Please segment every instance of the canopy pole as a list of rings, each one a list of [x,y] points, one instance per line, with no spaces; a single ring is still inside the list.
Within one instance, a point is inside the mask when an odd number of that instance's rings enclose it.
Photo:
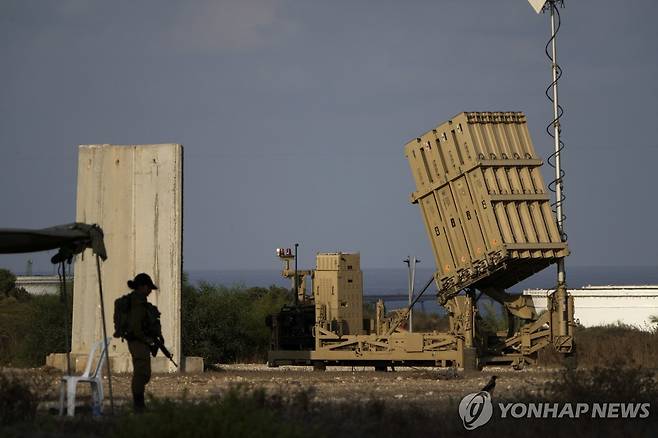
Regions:
[[[107,339],[106,319],[105,314],[104,302],[103,295],[101,271],[100,264],[100,257],[96,254],[96,262],[99,291],[101,309],[103,332],[103,339],[108,379],[109,396],[110,400],[111,410],[112,416],[114,413],[114,406],[112,384],[111,369],[110,365],[109,352],[109,347]]]
[[[66,275],[65,262],[63,259],[59,265],[58,271],[60,283],[60,298],[64,305],[65,333],[65,345],[67,368],[67,374],[72,376],[70,353],[70,330],[69,313],[68,298],[66,288]]]

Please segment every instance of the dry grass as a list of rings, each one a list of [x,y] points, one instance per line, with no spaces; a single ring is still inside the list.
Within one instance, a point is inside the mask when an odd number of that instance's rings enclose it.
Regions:
[[[643,331],[631,326],[618,324],[591,328],[577,327],[575,335],[577,364],[579,368],[608,367],[614,368],[620,366],[654,368],[658,367],[658,330]],[[550,366],[560,365],[562,358],[548,347],[539,354],[539,364]]]
[[[161,438],[186,436],[259,437],[291,437],[312,436],[317,438],[343,436],[376,437],[401,437],[499,435],[511,438],[532,435],[545,436],[549,430],[553,436],[567,435],[571,437],[602,436],[651,436],[658,426],[658,418],[655,414],[643,420],[617,419],[612,420],[572,419],[504,419],[495,414],[490,422],[473,433],[465,430],[457,413],[457,400],[437,400],[434,404],[400,403],[380,398],[356,399],[345,401],[328,401],[319,397],[313,388],[282,388],[276,391],[267,391],[262,388],[237,385],[217,396],[201,400],[180,399],[176,400],[151,400],[149,413],[139,416],[132,415],[128,410],[119,411],[114,417],[95,419],[84,415],[71,419],[40,415],[33,420],[27,417],[0,430],[1,436],[82,437],[144,437],[157,436]],[[587,401],[612,401],[633,402],[658,400],[658,385],[653,374],[641,369],[616,367],[589,370],[563,371],[554,380],[543,385],[534,393],[523,392],[508,395],[504,401],[494,394],[494,403],[526,401],[542,402]]]

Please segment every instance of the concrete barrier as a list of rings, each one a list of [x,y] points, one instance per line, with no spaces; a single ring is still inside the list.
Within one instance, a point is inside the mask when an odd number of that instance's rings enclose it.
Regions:
[[[180,318],[182,271],[183,170],[183,147],[177,144],[154,145],[84,145],[79,147],[76,221],[102,226],[109,260],[101,264],[108,336],[112,336],[114,301],[129,291],[126,282],[140,272],[148,273],[159,288],[148,299],[161,310],[162,329],[167,346],[179,363],[181,357],[180,336]],[[88,250],[75,258],[75,269],[72,335],[72,353],[76,358],[87,354],[94,342],[103,338],[96,261]],[[115,365],[117,372],[127,372],[130,359],[127,344],[114,340],[110,348],[111,365]],[[154,362],[154,366],[165,371],[173,372],[176,368],[165,359],[166,363]],[[61,364],[61,358],[53,357],[51,363]]]

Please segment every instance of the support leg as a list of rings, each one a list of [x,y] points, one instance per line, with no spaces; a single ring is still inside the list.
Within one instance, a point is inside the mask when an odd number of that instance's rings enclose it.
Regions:
[[[64,412],[64,407],[66,392],[66,382],[65,380],[61,380],[60,384],[60,388],[59,409],[59,415],[62,416]]]
[[[77,382],[73,379],[67,380],[67,415],[72,417],[75,413],[76,390]]]

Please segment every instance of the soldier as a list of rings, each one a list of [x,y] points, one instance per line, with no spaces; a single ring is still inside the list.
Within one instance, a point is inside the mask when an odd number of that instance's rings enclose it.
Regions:
[[[160,314],[157,307],[148,302],[147,298],[152,291],[158,289],[148,274],[140,273],[131,281],[126,282],[133,291],[130,295],[130,309],[128,345],[132,358],[133,370],[132,382],[131,386],[135,412],[142,412],[145,407],[144,391],[146,385],[149,381],[151,376],[151,354],[156,355],[159,346],[163,341],[160,322]]]

